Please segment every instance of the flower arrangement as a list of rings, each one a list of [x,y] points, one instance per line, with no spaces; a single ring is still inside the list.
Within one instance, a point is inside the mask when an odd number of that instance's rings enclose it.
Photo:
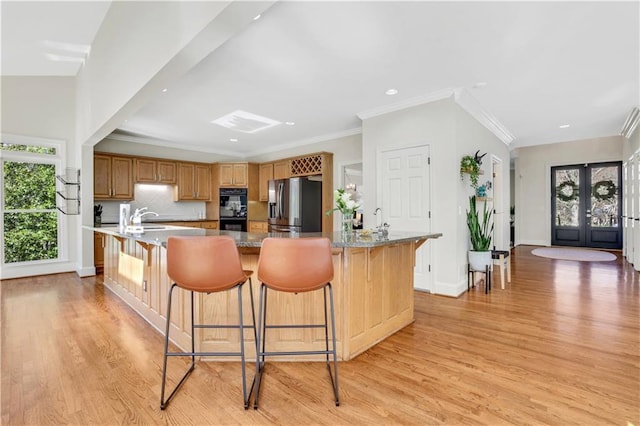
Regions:
[[[342,213],[342,225],[341,230],[344,235],[350,235],[353,229],[353,222],[354,212],[360,208],[360,206],[356,200],[356,194],[354,189],[346,189],[338,188],[334,193],[335,207],[325,213],[328,215],[334,211],[338,211]]]
[[[347,216],[353,216],[354,212],[360,208],[360,206],[355,199],[355,192],[351,190],[347,190],[340,188],[334,191],[335,208],[326,212],[327,215],[334,211],[338,211]]]

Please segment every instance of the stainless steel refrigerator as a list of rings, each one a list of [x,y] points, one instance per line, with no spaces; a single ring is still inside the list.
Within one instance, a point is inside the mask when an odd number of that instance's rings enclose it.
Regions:
[[[269,180],[269,232],[322,232],[322,182],[304,177],[275,180]]]

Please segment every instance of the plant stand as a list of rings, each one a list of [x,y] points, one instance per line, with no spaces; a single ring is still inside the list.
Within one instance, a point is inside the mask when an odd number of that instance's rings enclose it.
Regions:
[[[491,267],[488,265],[485,266],[485,271],[481,271],[473,270],[468,264],[468,292],[470,288],[475,286],[475,273],[485,273],[485,295],[491,290]]]

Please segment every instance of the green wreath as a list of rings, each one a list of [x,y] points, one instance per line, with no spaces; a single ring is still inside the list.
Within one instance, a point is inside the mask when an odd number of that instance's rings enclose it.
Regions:
[[[577,199],[579,194],[579,190],[578,186],[575,182],[571,181],[566,181],[556,186],[556,196],[559,200],[567,202]],[[567,193],[567,189],[571,191],[570,193]]]
[[[592,196],[596,199],[601,201],[605,201],[609,200],[614,197],[617,189],[616,185],[610,180],[603,180],[594,184],[592,188]]]

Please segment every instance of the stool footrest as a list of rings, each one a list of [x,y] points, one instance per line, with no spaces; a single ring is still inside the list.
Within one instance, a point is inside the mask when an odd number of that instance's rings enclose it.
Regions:
[[[257,356],[275,356],[296,355],[307,355],[334,354],[334,352],[330,350],[324,350],[322,351],[293,351],[271,352],[260,352]]]
[[[170,352],[165,355],[170,356],[240,356],[243,354],[240,352],[186,352]]]
[[[284,328],[325,328],[325,324],[321,324],[315,325],[316,324],[310,325],[300,325],[294,324],[292,325],[265,325],[264,328],[275,328],[279,329]]]
[[[195,324],[194,323],[193,328],[210,329],[215,329],[222,328],[220,329],[232,328],[239,329],[241,325],[219,325],[199,324]],[[242,328],[253,328],[253,325],[243,325]]]

